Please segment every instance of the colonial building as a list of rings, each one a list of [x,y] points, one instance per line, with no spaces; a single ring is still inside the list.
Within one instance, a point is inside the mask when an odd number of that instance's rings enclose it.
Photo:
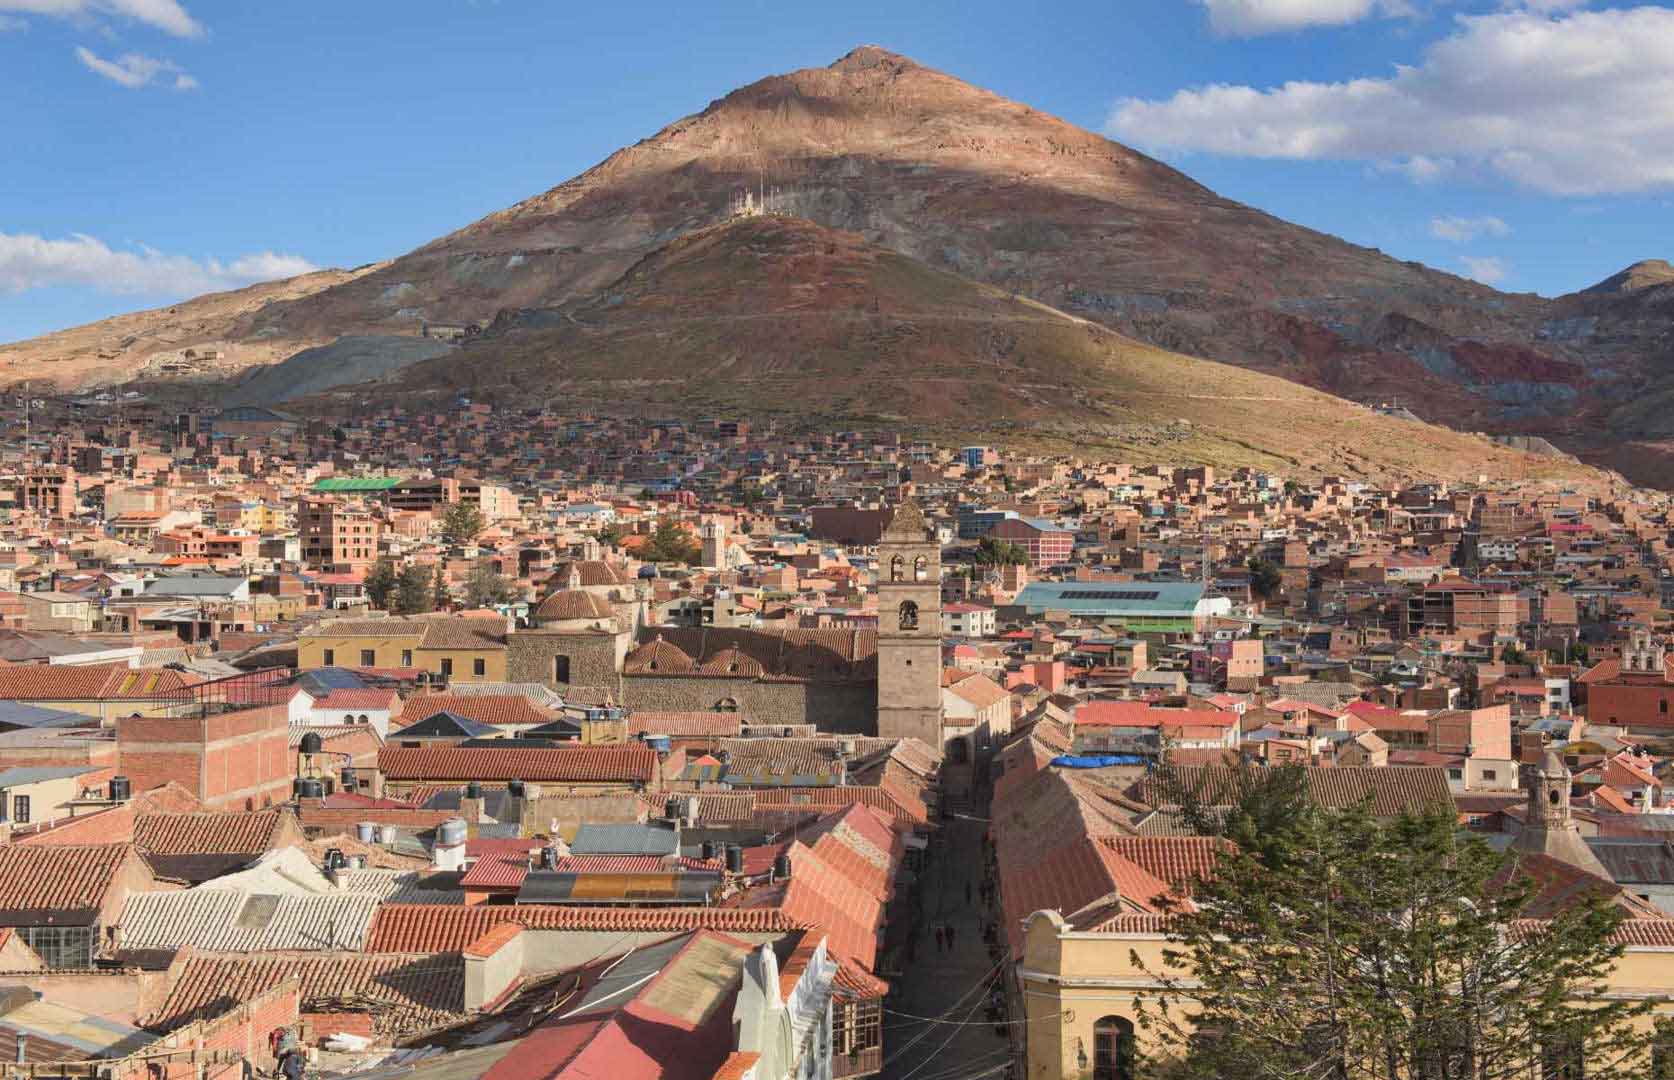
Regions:
[[[879,622],[877,671],[877,733],[884,738],[913,737],[939,750],[943,746],[941,679],[940,545],[916,503],[909,501],[900,506],[879,540]]]

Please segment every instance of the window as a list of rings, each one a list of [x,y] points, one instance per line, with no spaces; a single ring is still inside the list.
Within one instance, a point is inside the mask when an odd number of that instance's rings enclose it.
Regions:
[[[570,683],[570,658],[565,655],[556,655],[554,659],[554,681],[560,683]]]
[[[323,653],[323,662],[324,666],[335,666],[335,657],[334,650],[330,649],[325,649]]]
[[[20,825],[29,823],[31,819],[31,801],[28,795],[18,795],[13,797],[12,803],[13,807],[12,819],[14,823]]]
[[[896,556],[891,560],[890,569],[890,580],[893,582],[898,582],[903,580],[904,559],[900,556]]]
[[[1462,779],[1462,769],[1458,768],[1448,768],[1448,779],[1456,781]]]
[[[364,667],[372,667],[376,665],[376,657],[375,650],[369,649],[362,649],[360,652],[360,665]]]
[[[907,600],[900,604],[898,612],[898,628],[902,630],[913,630],[918,628],[918,607],[915,601]]]
[[[367,714],[360,714],[358,718],[358,723],[364,725],[370,723]]]
[[[453,662],[451,658],[443,658],[440,662],[440,674],[445,677],[451,677],[453,673]]]
[[[1105,1016],[1096,1021],[1094,1027],[1094,1043],[1093,1080],[1132,1080],[1134,1073],[1134,1026],[1127,1018],[1116,1016]]]
[[[400,664],[402,667],[409,668],[413,666],[413,655],[412,650],[402,650],[400,656]]]
[[[92,966],[94,927],[54,926],[20,927],[16,930],[23,939],[42,959],[48,968],[88,968]]]
[[[923,556],[918,556],[914,562],[914,581],[925,581],[928,575],[927,566],[928,566],[927,559]]]
[[[738,710],[738,704],[735,698],[729,697],[720,700],[713,706],[713,711],[723,713],[736,713]]]
[[[1482,772],[1482,777],[1484,781],[1495,781],[1497,778],[1497,770],[1491,769],[1484,769]]]
[[[486,676],[486,659],[479,657],[473,659],[473,676],[480,678]]]

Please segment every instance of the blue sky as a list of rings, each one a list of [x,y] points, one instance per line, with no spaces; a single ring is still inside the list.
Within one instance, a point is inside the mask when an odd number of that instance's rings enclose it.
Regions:
[[[0,0],[0,128],[10,148],[0,172],[0,342],[313,266],[351,266],[395,255],[558,182],[733,88],[768,74],[829,63],[854,45],[872,42],[1158,154],[1223,194],[1350,240],[1516,290],[1555,294],[1586,286],[1641,258],[1674,256],[1674,9],[1556,0],[1468,3],[1419,0],[1079,0],[1055,4],[890,2],[582,5],[548,0],[366,0],[264,4],[171,0]]]

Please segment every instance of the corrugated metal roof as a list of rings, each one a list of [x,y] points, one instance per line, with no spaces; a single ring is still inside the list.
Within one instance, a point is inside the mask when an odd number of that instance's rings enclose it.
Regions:
[[[118,945],[122,950],[172,950],[187,946],[213,951],[256,952],[287,950],[359,950],[381,901],[377,895],[349,894],[338,896],[281,896],[203,889],[174,892],[136,894],[130,897],[120,917]]]

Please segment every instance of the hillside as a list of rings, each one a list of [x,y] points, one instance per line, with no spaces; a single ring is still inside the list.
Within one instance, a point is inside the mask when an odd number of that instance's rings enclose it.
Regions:
[[[1585,476],[1571,461],[1515,454],[1480,438],[1389,416],[1282,380],[1145,346],[1096,324],[917,262],[859,237],[792,217],[749,217],[684,235],[642,259],[598,295],[562,307],[511,311],[455,353],[406,368],[395,381],[344,388],[308,403],[311,408],[342,411],[390,400],[413,404],[460,394],[506,404],[671,415],[739,415],[823,426],[882,425],[945,438],[991,436],[1115,454],[1136,461],[1196,462],[1363,476]]]
[[[131,313],[9,345],[0,345],[0,386],[28,380],[67,389],[114,385],[136,379],[221,379],[251,366],[276,362],[302,348],[329,342],[334,333],[313,338],[254,332],[249,320],[269,303],[297,300],[351,281],[375,266],[354,271],[328,270],[226,292],[208,294],[170,306]]]
[[[586,302],[671,239],[727,219],[739,198],[760,192],[772,208],[865,238],[919,262],[1032,299],[1165,349],[1236,364],[1367,403],[1395,400],[1418,415],[1462,429],[1545,436],[1569,450],[1616,462],[1641,480],[1674,482],[1651,454],[1614,452],[1621,439],[1674,440],[1674,413],[1642,405],[1674,394],[1674,289],[1654,263],[1640,264],[1600,287],[1553,300],[1509,294],[1294,225],[1218,196],[1179,172],[1117,143],[884,50],[865,46],[829,65],[762,79],[614,154],[579,176],[351,279],[269,304],[239,322],[234,341],[267,350],[276,341],[316,347],[348,334],[363,343],[418,335],[427,324],[486,325],[508,312]]]

